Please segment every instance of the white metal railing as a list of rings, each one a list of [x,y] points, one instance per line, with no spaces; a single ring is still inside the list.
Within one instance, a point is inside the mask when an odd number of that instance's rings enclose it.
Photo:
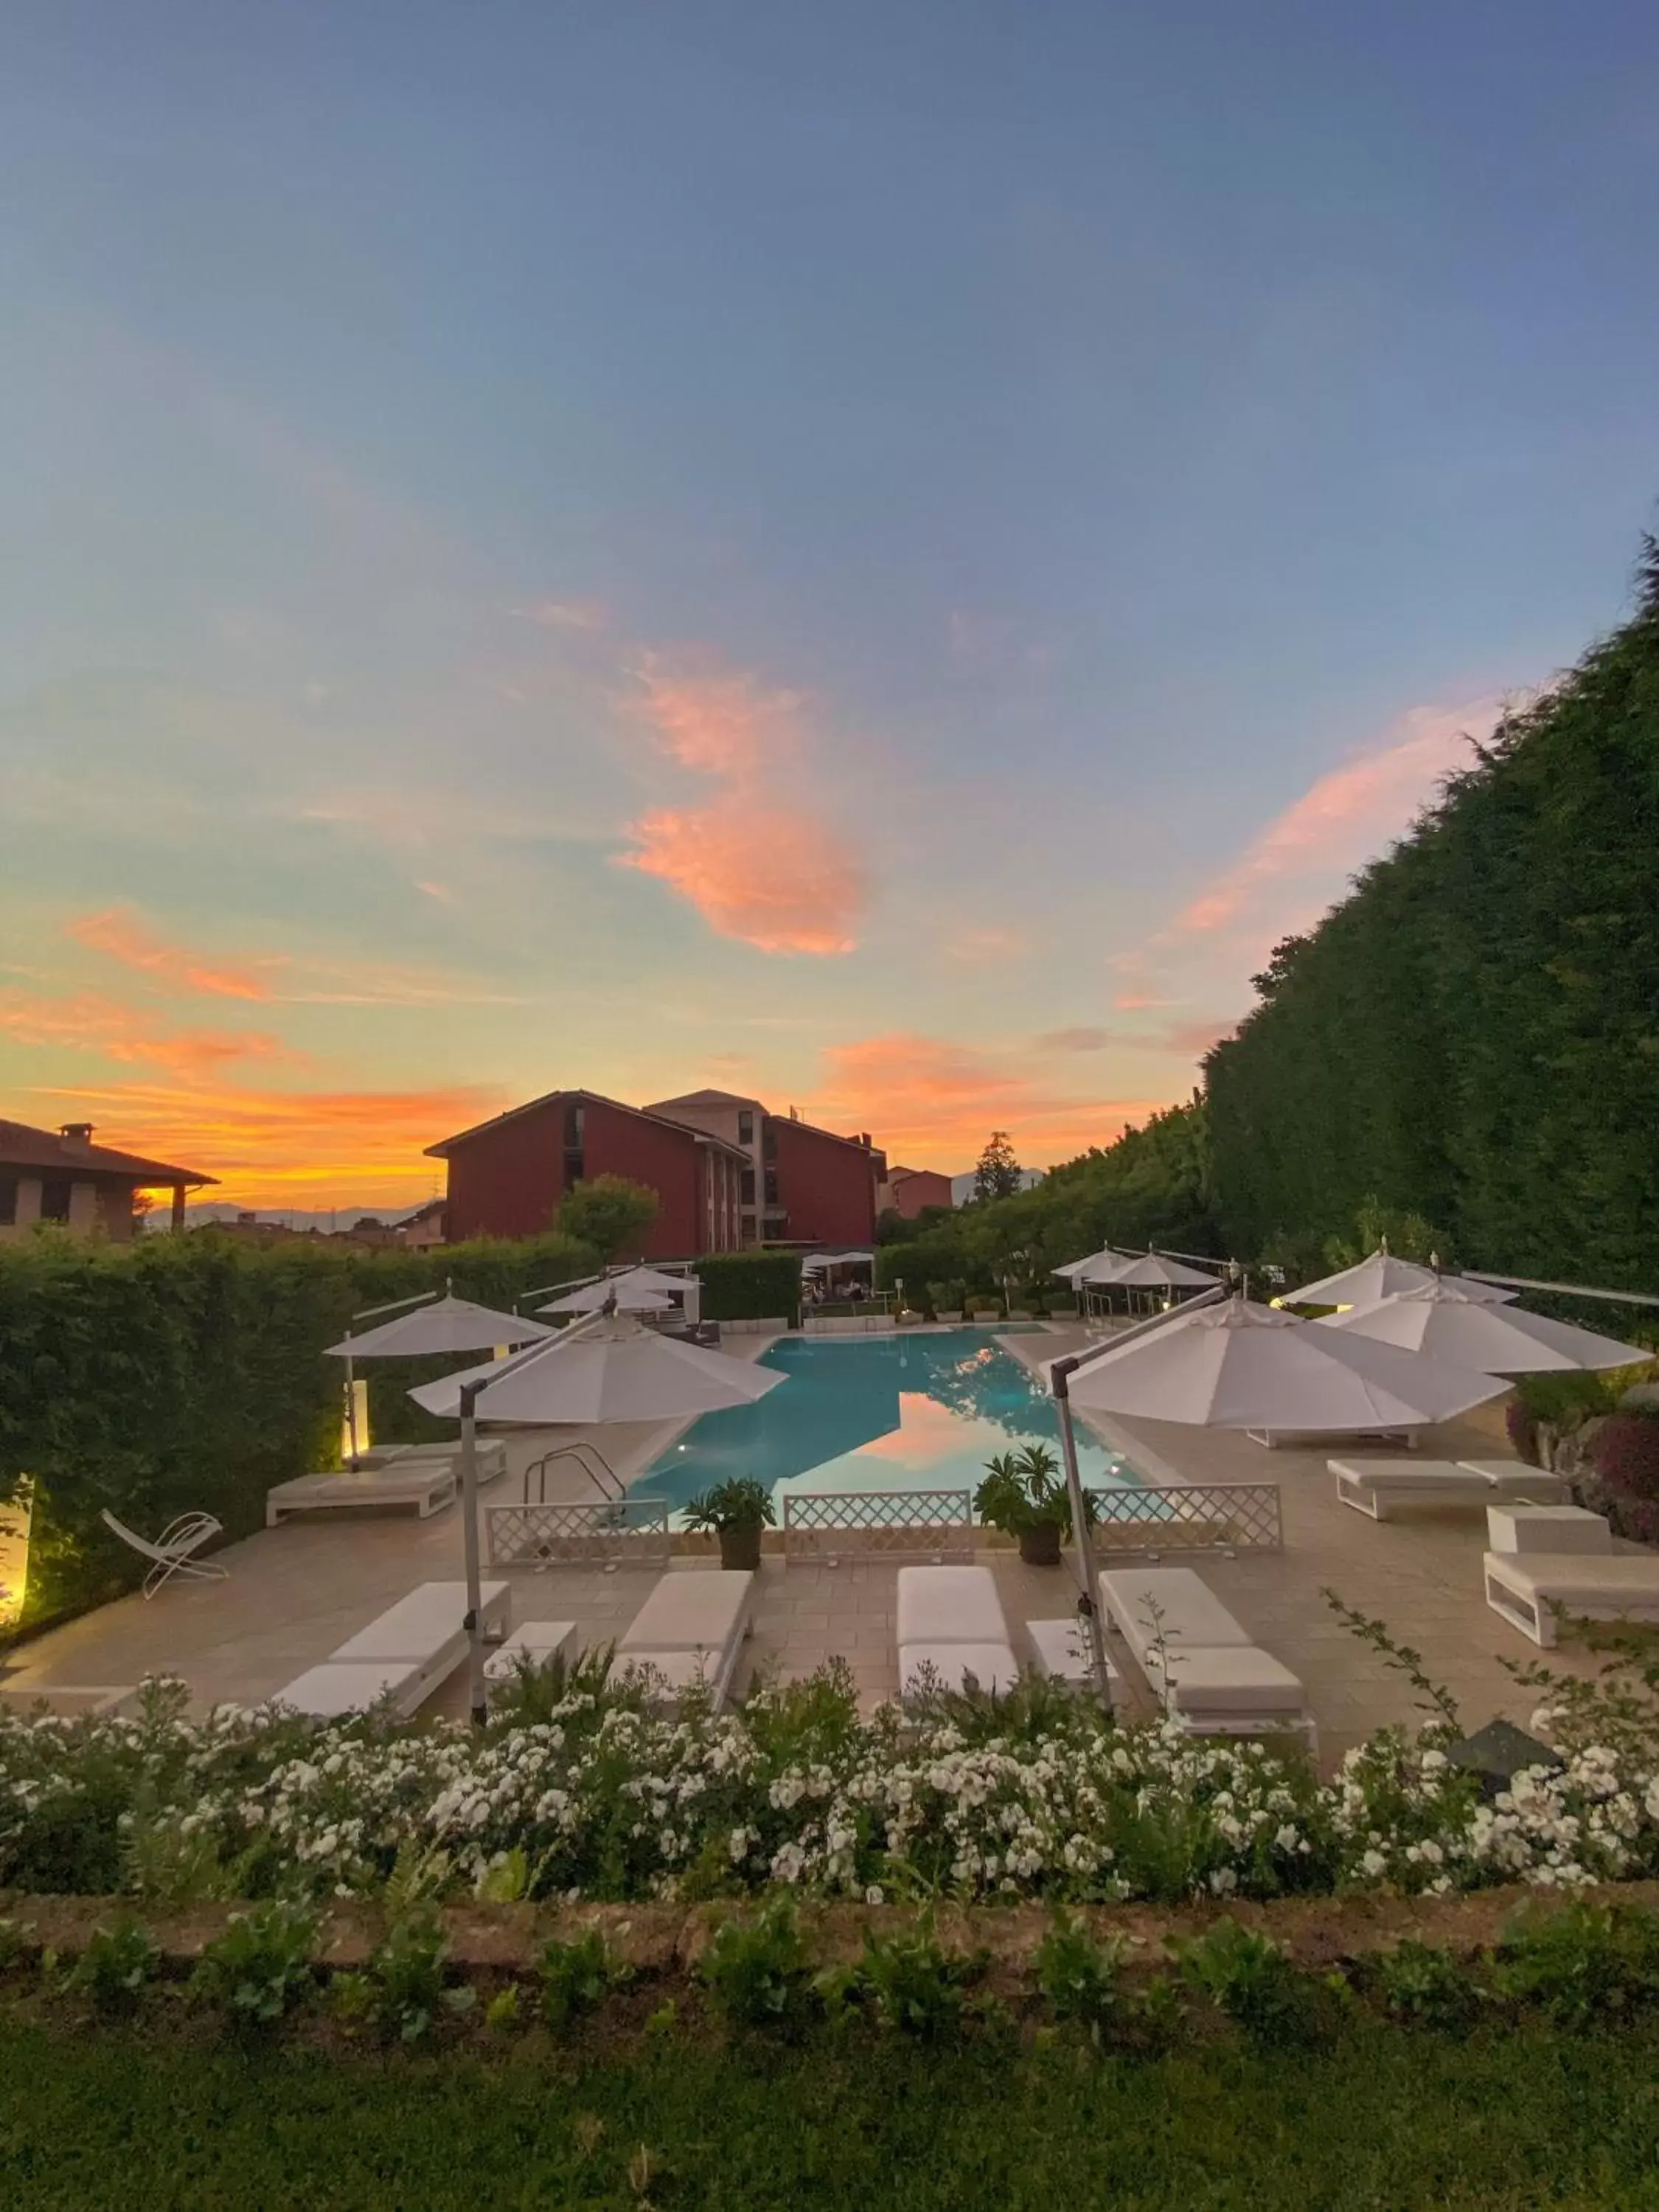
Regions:
[[[486,1559],[490,1566],[666,1565],[672,1554],[669,1507],[659,1501],[609,1500],[574,1503],[523,1502],[483,1506]]]
[[[1124,1485],[1090,1492],[1097,1509],[1092,1540],[1097,1551],[1176,1552],[1180,1551],[1276,1552],[1284,1549],[1279,1486],[1267,1484],[1183,1485],[1166,1486]]]
[[[971,1559],[974,1540],[970,1492],[965,1490],[936,1491],[913,1490],[886,1492],[783,1493],[782,1532],[785,1559],[821,1559],[844,1555]]]

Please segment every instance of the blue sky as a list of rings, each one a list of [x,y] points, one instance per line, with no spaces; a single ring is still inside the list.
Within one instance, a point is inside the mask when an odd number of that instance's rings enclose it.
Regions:
[[[1323,8],[239,5],[11,6],[0,37],[0,262],[7,290],[0,435],[0,1111],[44,1122],[83,1109],[107,1133],[221,1172],[232,1195],[306,1203],[423,1194],[420,1146],[482,1110],[567,1081],[644,1098],[711,1079],[875,1133],[909,1163],[961,1168],[994,1122],[1044,1162],[1188,1090],[1199,1050],[1245,1008],[1249,973],[1399,830],[1503,696],[1540,683],[1620,615],[1659,477],[1659,16],[1637,5]]]

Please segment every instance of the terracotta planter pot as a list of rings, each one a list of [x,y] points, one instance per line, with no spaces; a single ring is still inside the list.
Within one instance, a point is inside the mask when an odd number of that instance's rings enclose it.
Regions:
[[[1036,1566],[1060,1566],[1061,1530],[1056,1523],[1043,1523],[1025,1530],[1018,1539],[1019,1555],[1024,1563]]]
[[[763,1528],[757,1527],[723,1530],[719,1534],[721,1568],[729,1571],[757,1571],[761,1564]]]

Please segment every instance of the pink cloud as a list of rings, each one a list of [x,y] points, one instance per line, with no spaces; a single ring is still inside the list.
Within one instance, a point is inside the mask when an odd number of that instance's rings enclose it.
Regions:
[[[834,956],[854,951],[867,888],[865,870],[813,787],[801,694],[768,690],[746,672],[673,670],[659,655],[646,654],[635,672],[643,690],[639,707],[662,750],[678,765],[717,781],[719,794],[703,805],[658,806],[628,825],[636,849],[617,856],[617,863],[657,878],[689,901],[715,931],[768,952]]]
[[[897,1031],[833,1047],[824,1052],[824,1078],[807,1103],[810,1118],[830,1127],[867,1128],[889,1153],[912,1164],[956,1171],[972,1161],[994,1127],[1009,1130],[1025,1164],[1044,1165],[1109,1143],[1128,1125],[1171,1101],[1090,1098],[1054,1091],[1030,1076],[1024,1054],[988,1053],[916,1033]]]
[[[1127,1012],[1164,1008],[1178,1004],[1178,1000],[1166,997],[1135,993],[1125,993],[1114,996],[1113,1006],[1116,1010]]]
[[[183,1078],[199,1078],[237,1061],[291,1062],[298,1059],[278,1037],[265,1031],[212,1029],[167,1030],[155,1027],[137,1009],[90,992],[62,998],[6,990],[0,993],[0,1034],[25,1047],[91,1052],[121,1064],[155,1066]]]
[[[657,878],[687,899],[717,932],[769,952],[831,955],[848,952],[855,946],[854,926],[866,896],[862,872],[834,836],[810,814],[750,803],[740,793],[697,810],[656,809],[630,827],[640,849],[618,857],[619,863]]]
[[[112,908],[79,917],[69,924],[69,934],[78,942],[173,989],[248,1000],[264,1000],[272,995],[269,983],[249,966],[228,963],[158,939],[130,909]]]
[[[508,611],[514,617],[548,630],[570,629],[592,632],[606,627],[611,618],[609,608],[597,599],[562,600],[549,599],[529,606]]]
[[[1242,856],[1195,896],[1163,934],[1164,939],[1218,931],[1239,920],[1265,890],[1284,879],[1350,870],[1405,830],[1442,777],[1468,762],[1470,738],[1488,736],[1500,712],[1499,702],[1487,697],[1451,708],[1424,706],[1403,716],[1389,742],[1324,775],[1253,840]]]

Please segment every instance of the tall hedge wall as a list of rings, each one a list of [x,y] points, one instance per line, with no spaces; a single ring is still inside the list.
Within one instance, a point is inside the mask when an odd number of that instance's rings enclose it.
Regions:
[[[696,1271],[702,1285],[700,1311],[704,1318],[719,1321],[786,1317],[793,1326],[799,1322],[801,1264],[798,1255],[754,1251],[704,1257],[697,1261]]]
[[[457,1294],[505,1308],[523,1291],[592,1270],[592,1254],[563,1237],[456,1247],[430,1254],[364,1254],[298,1242],[252,1247],[210,1233],[143,1238],[129,1247],[89,1244],[50,1231],[0,1248],[0,1500],[33,1478],[35,1498],[25,1626],[83,1610],[137,1584],[144,1565],[102,1528],[104,1506],[148,1536],[184,1510],[209,1510],[235,1535],[262,1525],[265,1491],[295,1474],[337,1464],[343,1364],[323,1352],[343,1334],[355,1310],[439,1286],[450,1277]],[[423,1423],[402,1393],[433,1364],[393,1362],[366,1368],[377,1433],[410,1435]]]
[[[1206,1062],[1215,1198],[1222,1225],[1234,1249],[1255,1251],[1275,1233],[1346,1223],[1370,1194],[1446,1226],[1463,1263],[1524,1273],[1566,1272],[1617,1288],[1659,1285],[1659,550],[1649,544],[1636,615],[1537,703],[1507,720],[1477,763],[1311,935],[1281,945],[1259,985],[1261,1004]]]

